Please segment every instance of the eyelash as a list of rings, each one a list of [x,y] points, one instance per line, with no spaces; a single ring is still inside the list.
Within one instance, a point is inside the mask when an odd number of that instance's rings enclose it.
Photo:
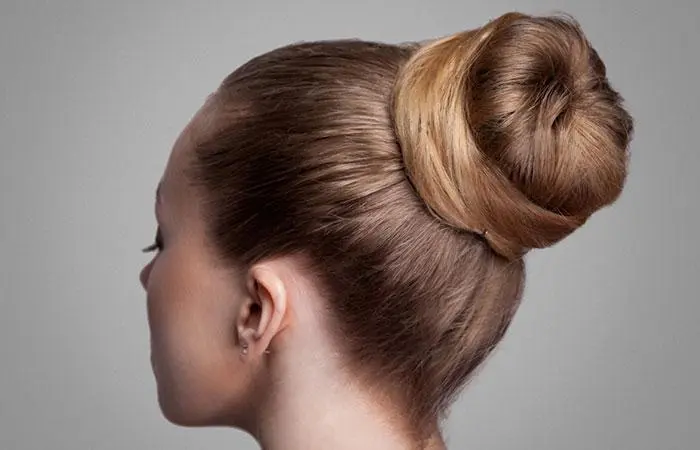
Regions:
[[[158,227],[157,230],[154,243],[147,247],[142,250],[145,254],[146,253],[157,251],[162,251],[163,247],[163,243],[162,234],[160,230],[160,227]]]

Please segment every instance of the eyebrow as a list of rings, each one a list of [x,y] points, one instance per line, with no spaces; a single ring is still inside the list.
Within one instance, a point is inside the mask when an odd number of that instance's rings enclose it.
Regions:
[[[160,210],[162,207],[161,202],[162,204],[162,190],[161,185],[162,187],[162,182],[159,182],[156,189],[156,197],[155,201],[154,210],[156,221],[160,222]]]

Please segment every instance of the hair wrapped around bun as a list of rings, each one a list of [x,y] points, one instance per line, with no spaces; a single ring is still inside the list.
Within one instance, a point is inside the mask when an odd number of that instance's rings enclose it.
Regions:
[[[546,247],[558,242],[584,223],[592,213],[616,200],[622,190],[627,171],[628,147],[633,131],[633,120],[622,105],[622,99],[607,81],[605,66],[575,20],[568,16],[535,17],[517,13],[508,13],[479,28],[431,42],[418,49],[401,71],[395,87],[393,108],[394,122],[409,180],[432,213],[453,227],[482,234],[495,252],[509,259],[518,258],[530,249]]]

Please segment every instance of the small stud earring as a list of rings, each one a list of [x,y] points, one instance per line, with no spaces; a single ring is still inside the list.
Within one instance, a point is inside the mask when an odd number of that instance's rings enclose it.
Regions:
[[[271,353],[269,349],[267,349],[263,352],[266,354],[270,354]]]
[[[248,345],[247,343],[243,343],[241,352],[243,355],[247,355],[248,351]]]

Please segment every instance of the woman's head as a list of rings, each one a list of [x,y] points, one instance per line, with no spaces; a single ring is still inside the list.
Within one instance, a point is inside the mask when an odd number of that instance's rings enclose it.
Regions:
[[[431,432],[459,391],[504,335],[523,293],[525,251],[552,245],[574,231],[595,211],[617,199],[624,183],[632,121],[605,77],[605,67],[572,18],[539,18],[509,13],[480,28],[423,45],[400,46],[356,41],[332,41],[289,45],[253,59],[228,76],[178,139],[163,177],[163,250],[141,274],[149,295],[149,314],[161,405],[168,418],[182,424],[229,423],[250,428],[257,401],[270,401],[263,393],[276,383],[282,361],[304,360],[306,352],[327,355],[354,382],[385,400],[404,424],[425,433]]]

